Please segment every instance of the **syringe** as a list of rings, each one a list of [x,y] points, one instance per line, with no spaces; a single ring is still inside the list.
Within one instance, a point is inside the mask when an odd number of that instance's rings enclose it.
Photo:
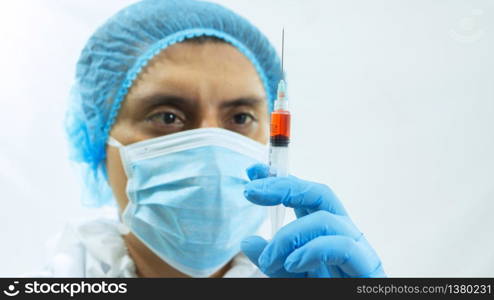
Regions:
[[[271,115],[270,148],[270,155],[269,159],[270,169],[270,175],[278,177],[284,176],[288,176],[288,156],[290,133],[290,113],[288,109],[288,100],[286,94],[286,85],[284,80],[280,80],[278,85],[277,98],[274,105],[274,109]],[[280,229],[283,224],[285,215],[285,208],[282,204],[270,207],[271,230],[272,236]]]
[[[286,92],[286,86],[285,82],[282,78],[278,84],[277,95],[277,99],[275,100],[273,112],[271,114],[270,141],[270,155],[269,159],[270,169],[270,176],[274,176],[279,177],[284,176],[288,176],[288,147],[290,139],[290,113],[288,107],[288,100]],[[273,237],[283,224],[285,215],[285,207],[281,204],[270,208],[271,232]],[[282,31],[282,75],[284,75],[283,63],[284,55],[284,28]]]

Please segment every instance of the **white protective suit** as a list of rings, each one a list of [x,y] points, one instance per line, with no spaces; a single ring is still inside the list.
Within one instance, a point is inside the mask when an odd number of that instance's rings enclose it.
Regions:
[[[47,243],[47,254],[48,260],[42,271],[23,275],[27,277],[102,277],[120,278],[125,277],[137,277],[135,265],[126,248],[122,235],[128,233],[128,228],[119,221],[114,210],[109,209],[103,210],[102,215],[90,218],[82,221],[72,222],[67,225],[64,230]],[[239,253],[233,260],[231,269],[223,277],[265,277],[259,269],[243,254]],[[258,234],[266,238],[266,221],[261,228]]]

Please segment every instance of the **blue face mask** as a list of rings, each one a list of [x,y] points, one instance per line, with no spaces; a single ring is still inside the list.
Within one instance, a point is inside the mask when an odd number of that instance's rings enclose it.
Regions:
[[[185,131],[124,146],[110,136],[108,144],[120,148],[121,159],[128,178],[127,187],[128,204],[122,215],[123,223],[150,249],[164,261],[179,271],[193,277],[209,277],[230,261],[240,250],[240,241],[248,236],[255,234],[264,220],[266,213],[265,208],[251,203],[243,197],[244,186],[248,181],[245,169],[255,163],[266,161],[267,147],[249,138],[227,130],[216,128],[204,128]]]

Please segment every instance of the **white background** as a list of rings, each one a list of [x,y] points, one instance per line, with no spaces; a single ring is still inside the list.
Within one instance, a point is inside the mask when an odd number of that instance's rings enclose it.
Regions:
[[[292,172],[299,177],[329,184],[341,198],[355,222],[366,235],[381,257],[386,271],[391,276],[494,276],[494,180],[494,0],[404,0],[272,1],[256,0],[228,1],[220,1],[260,26],[279,50],[281,26],[286,26],[286,63],[293,114]],[[0,228],[2,243],[0,249],[0,276],[12,276],[42,268],[44,240],[58,232],[66,221],[86,214],[89,210],[80,208],[78,177],[67,160],[67,149],[62,125],[76,60],[85,41],[98,25],[120,8],[133,1],[59,0],[28,1],[0,1],[0,83]]]

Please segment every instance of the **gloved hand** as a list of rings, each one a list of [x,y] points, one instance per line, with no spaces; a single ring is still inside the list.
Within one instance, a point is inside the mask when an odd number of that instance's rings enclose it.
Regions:
[[[269,277],[386,277],[379,258],[363,235],[351,221],[344,208],[333,192],[327,186],[320,184],[299,179],[293,176],[283,177],[269,177],[269,167],[258,163],[246,170],[251,181],[246,185],[244,193],[246,198],[255,204],[267,206],[282,204],[288,207],[294,208],[297,219],[281,228],[269,242],[258,236],[251,236],[242,241],[241,247],[246,256],[255,264]]]

